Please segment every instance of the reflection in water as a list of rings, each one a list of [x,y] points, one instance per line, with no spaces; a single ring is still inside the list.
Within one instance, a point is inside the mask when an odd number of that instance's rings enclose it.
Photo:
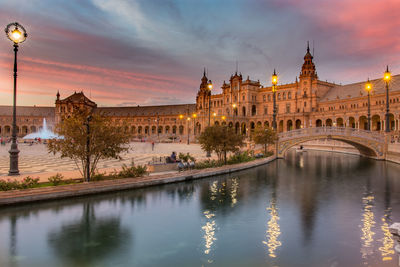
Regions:
[[[269,254],[270,257],[274,258],[276,257],[275,250],[283,244],[278,240],[278,239],[281,233],[280,231],[278,211],[277,212],[276,202],[276,198],[272,198],[270,204],[270,205],[267,209],[270,215],[270,219],[267,224],[266,239],[268,241],[263,241],[264,244],[267,245]]]
[[[304,158],[302,154],[301,153],[299,160],[299,166],[300,168],[304,168]]]
[[[59,230],[48,233],[48,243],[58,257],[64,260],[66,265],[73,266],[79,266],[94,265],[95,262],[100,262],[110,255],[116,252],[129,243],[130,239],[130,231],[120,226],[119,218],[115,217],[103,218],[96,218],[94,208],[92,202],[87,202],[83,204],[83,213],[81,219],[62,226]]]
[[[371,192],[369,192],[362,198],[363,208],[362,220],[361,220],[363,224],[361,229],[362,233],[361,239],[362,241],[362,246],[361,250],[362,258],[366,260],[368,256],[373,254],[373,238],[375,234],[372,230],[375,224],[374,218],[374,214],[372,210],[374,206],[374,197]]]
[[[216,214],[209,210],[205,210],[203,213],[206,219],[206,224],[201,228],[204,232],[203,238],[205,239],[205,248],[204,252],[206,255],[210,254],[212,247],[213,243],[217,240],[215,236],[216,228],[215,215]],[[218,190],[218,182],[217,180],[212,182],[212,183],[209,187],[210,200],[212,204],[208,205],[212,207],[213,207],[214,202],[219,202],[215,200],[217,200],[218,192],[223,190]],[[213,261],[210,259],[207,260],[210,264]],[[227,183],[222,183],[223,187]]]
[[[384,235],[381,241],[382,241],[382,245],[383,246],[379,247],[379,251],[381,252],[382,260],[383,261],[393,260],[392,259],[391,255],[394,255],[395,251],[393,250],[394,244],[394,242],[392,238],[392,235],[389,230],[388,217],[386,213],[382,218],[381,220],[382,222],[381,229]]]
[[[389,230],[389,224],[391,224],[391,213],[392,209],[391,204],[391,187],[390,182],[387,176],[387,166],[386,162],[380,167],[383,168],[382,173],[385,180],[384,200],[384,204],[385,208],[383,217],[381,219],[382,223],[381,227],[382,233],[383,231],[382,245],[379,249],[382,257],[382,261],[387,261],[392,260],[392,256],[390,256],[395,254],[394,247],[394,242],[392,238],[392,235]]]
[[[209,254],[211,249],[211,247],[215,240],[216,240],[215,235],[215,225],[216,227],[215,220],[213,220],[213,218],[215,215],[209,211],[205,211],[204,214],[207,220],[206,225],[201,228],[205,231],[204,237],[205,241],[205,248],[204,252],[205,254]]]
[[[234,207],[236,205],[237,201],[237,196],[239,185],[238,179],[236,178],[232,178],[231,181],[232,185],[231,183],[231,198],[232,204],[231,202],[231,207]]]
[[[269,212],[270,218],[270,219],[267,224],[266,237],[266,241],[263,241],[264,244],[267,245],[268,249],[269,257],[275,258],[276,256],[275,252],[277,248],[281,246],[282,245],[281,241],[278,240],[281,233],[280,229],[279,220],[280,219],[278,214],[277,201],[277,179],[272,180],[272,194],[269,207],[265,208]]]
[[[299,167],[300,153],[288,153],[287,158],[241,172],[193,181],[87,197],[40,203],[25,206],[1,208],[0,216],[0,266],[114,266],[195,266],[210,264],[217,266],[380,266],[392,267],[396,265],[393,243],[387,227],[391,222],[400,220],[400,181],[398,177],[400,165],[385,165],[381,162],[343,154],[316,152],[307,152],[302,155],[304,167]],[[379,167],[388,168],[387,173]]]
[[[10,266],[18,266],[16,265],[17,261],[17,250],[16,252],[17,246],[17,217],[14,215],[13,214],[10,218],[10,245],[9,249],[10,257]]]

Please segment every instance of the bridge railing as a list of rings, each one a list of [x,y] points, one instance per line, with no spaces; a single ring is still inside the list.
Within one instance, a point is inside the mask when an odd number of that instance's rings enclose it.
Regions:
[[[302,137],[314,136],[327,135],[336,135],[350,137],[350,136],[362,138],[374,141],[383,142],[385,138],[384,134],[378,132],[365,130],[346,127],[312,127],[310,128],[305,128],[279,133],[278,137],[280,141]]]

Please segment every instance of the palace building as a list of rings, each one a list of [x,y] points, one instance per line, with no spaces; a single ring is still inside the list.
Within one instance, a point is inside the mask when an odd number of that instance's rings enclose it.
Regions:
[[[62,100],[57,92],[55,107],[17,107],[17,114],[18,136],[22,137],[41,128],[45,118],[48,125],[54,126],[61,118],[77,108],[90,108],[109,116],[118,124],[123,121],[127,122],[129,126],[125,131],[129,131],[139,138],[148,137],[163,140],[177,138],[182,139],[189,135],[192,141],[194,136],[199,134],[209,123],[226,125],[234,127],[236,131],[246,135],[253,129],[259,125],[272,126],[273,116],[273,97],[272,86],[262,86],[259,81],[250,80],[249,75],[245,80],[240,72],[231,76],[228,83],[224,81],[221,94],[213,94],[209,87],[209,79],[204,71],[196,98],[196,104],[123,107],[97,107],[96,103],[89,99],[81,92],[76,93]],[[293,83],[276,85],[277,127],[278,132],[302,128],[331,126],[367,129],[368,122],[367,115],[368,100],[365,88],[366,81],[344,85],[326,82],[318,79],[318,73],[308,46],[299,76]],[[386,82],[382,78],[371,81],[372,89],[370,98],[371,118],[371,131],[384,131],[385,127],[386,101]],[[400,75],[393,75],[389,83],[390,129],[397,134],[399,130],[400,110]],[[12,106],[0,106],[0,137],[10,137],[12,132]]]

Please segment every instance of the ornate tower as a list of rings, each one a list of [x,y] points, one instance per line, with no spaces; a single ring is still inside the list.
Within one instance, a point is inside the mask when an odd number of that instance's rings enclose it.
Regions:
[[[198,111],[202,111],[206,106],[206,99],[208,102],[208,96],[210,92],[209,91],[207,87],[208,83],[208,78],[207,78],[205,69],[204,67],[203,77],[201,78],[201,82],[199,88],[196,99],[196,108]]]
[[[298,106],[300,112],[306,113],[311,112],[316,104],[315,99],[316,95],[317,83],[318,78],[315,65],[313,62],[313,57],[310,52],[309,42],[307,42],[307,49],[306,53],[304,57],[304,63],[303,63],[299,78],[300,78],[299,88],[297,94],[299,98],[299,102],[297,106]]]
[[[57,98],[55,103],[56,105],[56,110],[55,114],[56,118],[55,117],[55,122],[58,123],[62,121],[63,117],[67,117],[73,113],[74,111],[79,109],[81,110],[85,109],[88,110],[92,110],[96,108],[97,104],[89,99],[84,95],[83,91],[82,91],[78,93],[76,92],[72,95],[66,98],[61,100],[60,97],[59,93],[57,93]]]
[[[302,69],[300,73],[300,79],[305,78],[318,79],[317,73],[316,70],[315,65],[313,62],[313,56],[311,55],[309,46],[309,42],[307,42],[307,51],[304,57],[304,62],[302,66]]]

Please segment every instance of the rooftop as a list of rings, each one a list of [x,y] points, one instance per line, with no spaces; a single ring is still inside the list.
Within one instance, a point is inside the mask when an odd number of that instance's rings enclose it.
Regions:
[[[344,85],[336,85],[327,92],[326,95],[321,98],[320,102],[333,101],[333,100],[354,98],[359,97],[365,96],[368,94],[365,90],[365,85],[366,81],[356,83]],[[385,83],[382,78],[378,78],[380,79],[370,80],[372,86],[372,90],[371,94],[373,95],[380,94],[384,94],[386,89],[385,88]],[[400,91],[400,74],[393,76],[389,84],[389,91]]]

